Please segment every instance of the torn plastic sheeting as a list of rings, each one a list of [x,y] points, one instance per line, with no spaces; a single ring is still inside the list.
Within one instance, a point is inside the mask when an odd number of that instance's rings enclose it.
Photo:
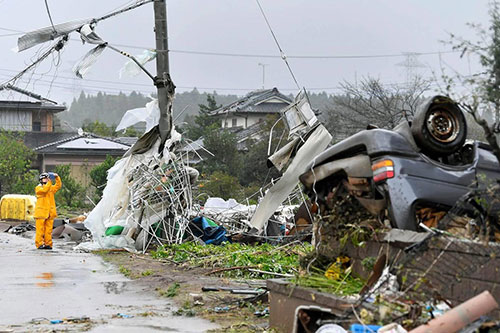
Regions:
[[[128,226],[125,213],[129,202],[128,179],[128,172],[136,166],[140,164],[141,160],[150,160],[157,150],[159,143],[158,140],[154,146],[143,154],[131,155],[116,162],[114,166],[108,170],[107,184],[103,192],[102,198],[94,209],[90,213],[84,223],[85,225],[92,233],[94,241],[98,243],[101,248],[126,247],[133,248],[133,240],[126,239],[122,236],[111,236],[105,237],[105,232],[107,228],[113,225],[120,225],[126,227]]]
[[[84,24],[80,29],[80,36],[83,42],[87,42],[91,44],[96,44],[100,45],[105,43],[94,31],[94,29],[95,25],[88,24]]]
[[[141,68],[132,60],[128,60],[124,65],[119,71],[119,75],[120,79],[124,77],[134,77],[138,75],[142,72]],[[154,60],[156,57],[156,51],[152,50],[144,50],[142,54],[133,57],[142,65],[144,65],[150,61]]]
[[[92,49],[83,57],[78,61],[73,68],[73,71],[77,77],[82,78],[88,71],[97,60],[98,58],[102,53],[106,47],[106,44],[101,44]]]
[[[42,43],[52,40],[58,37],[66,35],[69,33],[78,29],[84,25],[90,23],[91,21],[89,18],[84,20],[79,20],[67,22],[43,28],[33,31],[29,32],[18,38],[17,47],[15,50],[16,52],[20,52],[36,45]]]
[[[311,160],[325,149],[331,141],[332,137],[326,128],[320,124],[313,132],[299,150],[287,170],[274,186],[270,188],[260,203],[251,219],[250,224],[260,232],[265,224],[298,183],[298,177],[305,172]]]
[[[127,128],[141,122],[146,122],[146,132],[148,132],[158,123],[160,116],[160,112],[157,99],[155,99],[148,103],[147,103],[145,108],[139,108],[133,109],[126,111],[116,129],[116,132]]]
[[[211,212],[218,213],[230,211],[246,213],[253,207],[240,204],[236,200],[231,198],[227,200],[227,201],[221,198],[216,197],[212,197],[207,199],[204,206],[204,212]]]
[[[170,150],[176,142],[180,140],[180,134],[173,128],[171,132],[171,138],[166,141],[162,154],[158,153],[160,138],[156,135],[156,142],[144,153],[130,154],[118,161],[108,172],[108,181],[101,200],[85,220],[85,225],[92,233],[94,241],[102,248],[124,248],[135,252],[135,241],[132,237],[139,226],[144,231],[143,237],[147,236],[149,229],[154,222],[163,221],[168,209],[173,209],[187,200],[191,202],[190,192],[186,193],[179,191],[172,193],[168,190],[172,185],[173,179],[163,181],[161,175],[154,176],[154,173],[162,172],[162,166],[174,162],[175,156]],[[181,212],[175,212],[176,218],[163,230],[173,232],[177,238],[182,237],[189,222],[181,215],[188,215],[188,208]],[[106,236],[106,230],[111,226],[123,226],[122,234]],[[189,184],[189,171],[182,167],[182,162],[179,167],[183,173],[179,176],[185,184]],[[157,194],[171,195],[170,201],[166,202]],[[144,210],[150,216],[142,217],[139,213]],[[81,249],[89,248],[89,244],[83,244]],[[146,238],[142,241],[145,246],[149,244]],[[151,204],[150,200],[157,200]],[[149,145],[149,139],[145,142]],[[155,190],[160,187],[159,191]]]

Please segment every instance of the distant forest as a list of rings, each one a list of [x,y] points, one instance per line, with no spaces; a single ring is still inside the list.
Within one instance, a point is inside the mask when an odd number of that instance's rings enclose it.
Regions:
[[[58,114],[58,118],[76,128],[81,127],[86,124],[97,121],[102,122],[109,126],[117,125],[126,111],[135,108],[144,107],[146,103],[150,101],[150,98],[139,93],[133,92],[128,95],[121,93],[117,95],[111,95],[99,92],[98,94],[92,95],[82,92],[78,98],[74,98],[68,111]],[[196,88],[189,92],[176,93],[174,100],[174,119],[185,109],[185,110],[178,118],[177,123],[184,121],[185,117],[197,115],[199,111],[199,104],[206,104],[209,93],[204,92],[200,93]],[[322,111],[328,110],[328,107],[332,105],[332,96],[324,92],[309,94],[313,107]],[[239,98],[239,96],[233,95],[222,95],[215,92],[209,94],[215,96],[216,104],[223,105],[229,104]]]

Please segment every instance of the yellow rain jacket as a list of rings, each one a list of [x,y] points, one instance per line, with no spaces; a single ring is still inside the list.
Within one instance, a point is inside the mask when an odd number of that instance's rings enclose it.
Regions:
[[[50,179],[45,185],[39,184],[35,189],[37,200],[34,215],[34,219],[54,219],[57,215],[56,206],[54,196],[55,192],[56,192],[61,188],[62,184],[61,180],[58,175],[55,180],[55,184],[54,185]]]

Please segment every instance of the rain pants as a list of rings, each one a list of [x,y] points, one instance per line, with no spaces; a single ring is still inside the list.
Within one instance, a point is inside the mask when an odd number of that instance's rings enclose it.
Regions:
[[[43,245],[52,247],[52,232],[54,219],[57,215],[54,194],[61,188],[62,184],[60,177],[56,176],[54,185],[50,179],[45,185],[39,184],[35,189],[37,199],[34,216],[36,223],[36,229],[35,244],[37,248]]]

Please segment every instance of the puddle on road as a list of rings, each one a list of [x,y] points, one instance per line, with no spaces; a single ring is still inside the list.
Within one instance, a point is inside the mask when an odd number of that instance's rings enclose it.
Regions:
[[[36,282],[35,285],[42,288],[49,288],[54,286],[53,277],[53,273],[48,272],[44,272],[39,275],[34,276],[38,279],[46,280],[46,282]]]

